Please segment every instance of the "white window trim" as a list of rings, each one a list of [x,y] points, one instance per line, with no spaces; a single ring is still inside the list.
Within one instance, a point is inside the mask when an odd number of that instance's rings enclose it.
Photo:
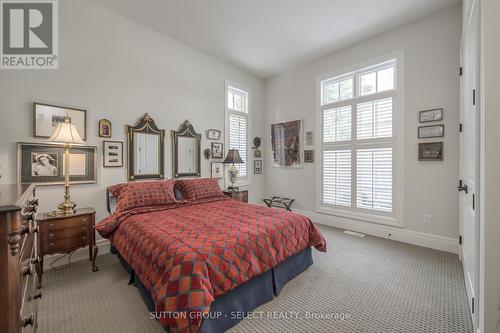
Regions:
[[[318,76],[316,82],[316,140],[317,144],[316,183],[316,191],[315,195],[316,209],[318,213],[326,214],[355,220],[399,227],[404,227],[403,214],[404,200],[403,196],[404,152],[404,58],[404,50],[393,52],[393,53],[333,72]],[[394,102],[393,137],[394,142],[393,159],[394,176],[393,183],[393,212],[392,216],[379,215],[373,212],[368,213],[360,211],[353,211],[351,207],[345,209],[322,205],[322,198],[323,139],[322,107],[322,87],[321,82],[331,78],[343,76],[390,60],[395,58],[397,62],[396,69],[396,76],[395,89],[387,92],[387,95],[392,95],[396,93],[397,97]],[[352,99],[331,103],[337,106],[342,106],[350,103]],[[361,96],[358,100],[365,98],[370,99],[372,94]],[[380,95],[385,94],[383,91]],[[338,143],[341,145],[346,143]]]
[[[238,177],[238,181],[234,184],[237,186],[251,186],[251,177],[253,172],[253,168],[254,167],[250,168],[251,164],[253,167],[253,155],[249,138],[252,131],[252,124],[251,120],[252,112],[252,92],[249,88],[231,81],[229,80],[225,80],[224,100],[225,108],[225,121],[224,144],[224,159],[228,153],[229,147],[229,119],[228,96],[228,88],[233,87],[237,89],[245,91],[248,95],[247,102],[248,106],[247,119],[247,136],[246,140],[247,144],[247,159],[246,163],[247,171],[247,176],[242,178]],[[224,166],[224,183],[226,187],[230,184],[227,174],[227,168],[230,166]]]

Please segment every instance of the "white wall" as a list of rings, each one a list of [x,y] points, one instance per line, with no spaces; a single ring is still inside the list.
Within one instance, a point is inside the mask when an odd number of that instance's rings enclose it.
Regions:
[[[59,32],[60,64],[58,70],[0,70],[0,183],[16,183],[16,141],[44,141],[32,137],[32,101],[86,109],[88,144],[98,146],[98,184],[71,186],[72,196],[80,207],[91,206],[97,208],[97,219],[105,217],[105,186],[126,181],[126,168],[102,168],[102,139],[97,137],[97,123],[100,118],[111,119],[113,127],[113,140],[125,140],[125,124],[134,124],[145,112],[149,112],[160,128],[166,129],[166,176],[171,177],[171,149],[170,130],[175,129],[186,119],[190,120],[198,132],[203,133],[202,150],[210,146],[210,141],[206,139],[205,132],[208,128],[224,129],[224,84],[227,79],[252,89],[252,117],[253,131],[250,136],[262,136],[263,121],[262,110],[264,84],[261,80],[215,58],[155,32],[86,0],[59,1]],[[40,187],[41,211],[52,210],[63,198],[63,186]],[[256,201],[263,196],[263,175],[253,175],[249,200]],[[210,177],[210,162],[203,158],[202,177]]]
[[[459,118],[459,52],[461,25],[461,6],[455,6],[420,20],[370,39],[328,56],[286,72],[266,81],[266,147],[270,152],[270,123],[298,119],[304,120],[304,132],[311,130],[319,131],[315,126],[316,100],[316,78],[321,75],[336,71],[386,55],[399,50],[404,50],[404,118],[404,212],[403,219],[404,229],[416,232],[411,235],[421,237],[421,233],[437,235],[438,240],[447,242],[455,250],[459,231],[458,214],[458,198],[456,188],[458,172],[459,143],[457,129]],[[266,177],[265,190],[266,196],[275,195],[290,196],[296,199],[295,207],[309,214],[315,210],[315,176],[316,164],[306,164],[302,169],[280,169],[271,167],[268,153],[265,171]],[[443,162],[417,162],[417,143],[418,111],[438,107],[444,108],[445,139]],[[423,222],[423,214],[432,215],[432,224],[426,226]],[[319,153],[317,141],[314,152]],[[340,219],[331,216],[331,221]],[[384,229],[386,236],[390,229]],[[319,219],[326,219],[314,214]]]

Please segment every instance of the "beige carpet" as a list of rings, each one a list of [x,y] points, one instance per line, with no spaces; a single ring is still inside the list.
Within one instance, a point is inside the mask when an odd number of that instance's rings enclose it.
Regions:
[[[328,242],[328,254],[313,251],[315,263],[305,272],[287,284],[280,296],[258,308],[254,319],[246,319],[231,329],[231,333],[280,332],[307,332],[386,333],[393,332],[422,333],[457,333],[474,331],[469,313],[460,263],[456,255],[373,237],[359,238],[343,234],[340,230],[326,227],[320,227]],[[93,274],[87,261],[76,262],[69,267],[56,271],[47,271],[44,277],[43,295],[39,317],[39,332],[142,332],[164,332],[159,323],[149,319],[149,314],[136,288],[128,285],[128,275],[113,255],[107,254],[98,257],[99,272]]]

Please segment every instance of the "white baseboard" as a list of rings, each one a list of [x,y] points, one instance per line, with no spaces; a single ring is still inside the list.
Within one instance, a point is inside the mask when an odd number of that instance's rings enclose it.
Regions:
[[[457,239],[409,230],[395,227],[360,221],[308,211],[298,210],[293,210],[298,213],[307,216],[315,223],[359,232],[378,237],[389,239],[420,246],[444,251],[459,254],[459,245]]]
[[[83,260],[89,261],[89,252],[88,247],[78,249],[72,254],[71,259],[71,263]],[[105,239],[97,239],[96,243],[98,250],[98,257],[100,255],[109,253],[111,243]],[[56,258],[64,256],[61,254],[55,254],[53,255],[48,255],[44,257],[44,270],[49,269],[49,266]],[[67,255],[56,262],[51,266],[55,267],[59,267],[68,264],[68,257]],[[98,260],[96,260],[96,264],[98,267]],[[89,265],[90,268],[90,262]]]

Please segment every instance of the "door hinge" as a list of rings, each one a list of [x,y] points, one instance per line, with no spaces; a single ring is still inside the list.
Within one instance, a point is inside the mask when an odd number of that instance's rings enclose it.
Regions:
[[[472,95],[473,99],[473,106],[477,105],[476,104],[476,91],[477,90],[473,89],[473,97]]]
[[[472,209],[475,210],[475,194],[472,194]]]
[[[462,76],[463,74],[463,67],[459,67],[459,76]]]
[[[475,300],[473,296],[472,301],[472,307],[471,311],[472,309],[472,314],[476,313],[475,312]]]
[[[459,125],[459,132],[462,132],[463,130],[463,125],[461,122]]]
[[[459,239],[458,242],[459,240],[459,245],[463,244],[462,243],[462,237],[463,236],[459,235]]]

